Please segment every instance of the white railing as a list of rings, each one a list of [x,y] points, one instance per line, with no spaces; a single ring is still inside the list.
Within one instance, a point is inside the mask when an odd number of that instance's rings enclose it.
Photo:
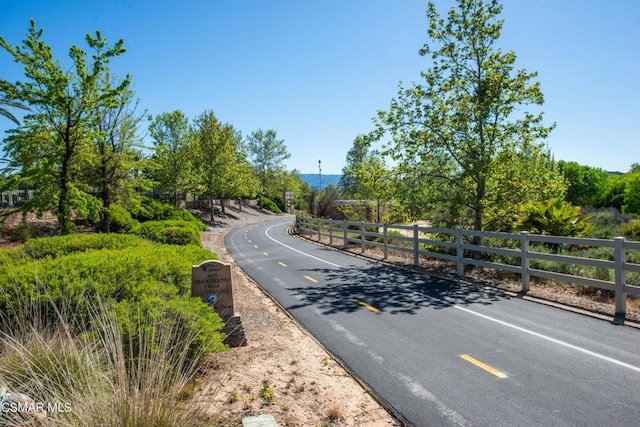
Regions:
[[[368,247],[382,248],[384,260],[388,258],[390,250],[413,254],[413,265],[420,266],[420,256],[449,261],[456,264],[456,276],[463,277],[465,264],[506,271],[521,275],[522,293],[529,292],[531,276],[609,290],[615,292],[615,323],[624,323],[626,315],[626,295],[640,295],[640,287],[627,284],[627,273],[640,273],[640,264],[628,263],[626,255],[628,251],[640,251],[640,242],[627,241],[622,237],[617,237],[612,240],[563,237],[531,234],[527,232],[515,233],[479,232],[460,228],[450,229],[404,225],[394,225],[312,218],[298,215],[296,219],[296,233],[320,240],[323,236],[329,238],[329,245],[334,245],[334,240],[339,240],[343,248],[359,244],[361,253],[365,253]],[[598,248],[612,248],[611,259],[603,259],[538,252],[532,249],[532,243],[537,248],[552,245],[565,245],[583,249]],[[568,272],[560,272],[542,268],[532,268],[532,261],[537,265],[544,261],[569,265]],[[588,277],[584,272],[584,267],[593,267],[601,272],[598,276],[606,278]],[[478,245],[470,243],[472,237],[480,237],[486,242],[501,242],[504,244]]]

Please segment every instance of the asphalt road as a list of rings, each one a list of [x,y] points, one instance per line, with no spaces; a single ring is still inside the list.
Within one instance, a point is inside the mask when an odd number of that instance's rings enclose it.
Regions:
[[[232,231],[225,236],[225,246],[241,268],[288,311],[305,328],[411,426],[640,426],[640,330],[622,326],[456,281],[442,279],[361,259],[287,235],[286,229],[293,221],[252,225]]]

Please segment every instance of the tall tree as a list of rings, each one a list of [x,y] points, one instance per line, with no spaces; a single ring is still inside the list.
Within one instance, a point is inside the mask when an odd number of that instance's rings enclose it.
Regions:
[[[378,127],[373,136],[380,139],[387,131],[393,138],[387,153],[400,163],[418,161],[420,167],[426,167],[440,190],[446,192],[455,214],[469,209],[474,230],[483,230],[484,216],[489,202],[487,185],[499,153],[507,149],[518,150],[520,146],[530,145],[547,136],[551,129],[542,125],[542,113],[535,114],[524,111],[523,106],[543,104],[543,97],[539,84],[531,82],[537,74],[515,69],[516,55],[512,51],[504,52],[497,47],[503,22],[498,19],[503,7],[496,0],[459,0],[457,6],[450,9],[446,19],[441,18],[432,2],[428,4],[427,17],[429,42],[418,52],[423,56],[431,55],[433,66],[422,72],[423,83],[400,89],[389,110],[380,112],[376,121]]]
[[[56,204],[50,208],[57,215],[60,234],[68,234],[71,230],[71,210],[97,206],[94,200],[78,186],[79,163],[92,138],[93,129],[92,114],[100,106],[109,103],[130,85],[130,79],[126,77],[118,87],[106,87],[102,85],[111,59],[125,52],[123,39],[111,46],[98,30],[95,35],[88,34],[85,41],[94,52],[90,60],[85,51],[75,46],[70,47],[69,55],[74,65],[68,68],[54,59],[51,49],[42,39],[43,30],[36,27],[35,21],[32,22],[22,46],[10,44],[0,36],[0,46],[9,52],[17,62],[23,65],[27,80],[9,88],[7,92],[9,99],[26,103],[35,111],[25,117],[25,125],[12,131],[6,149],[9,155],[21,168],[20,174],[34,180],[32,184],[39,184],[35,198],[39,209],[45,209],[52,201]],[[40,159],[34,158],[34,154],[44,156]],[[23,165],[22,160],[29,161]]]
[[[209,197],[211,221],[214,221],[214,201],[216,197],[220,198],[222,212],[224,215],[224,199],[230,197],[238,195],[245,196],[245,192],[250,190],[250,175],[253,175],[253,170],[247,167],[246,153],[243,151],[241,134],[235,130],[231,124],[219,122],[213,111],[206,111],[196,118],[194,124],[194,155],[198,180],[205,194]]]
[[[270,129],[266,131],[259,129],[250,134],[247,140],[247,146],[255,168],[260,181],[260,193],[273,198],[274,194],[274,187],[277,176],[284,169],[284,161],[290,157],[290,153],[288,152],[283,139],[278,139],[275,130]]]
[[[368,202],[375,201],[376,205],[376,216],[375,221],[379,224],[382,220],[382,207],[395,197],[395,185],[392,178],[392,173],[387,167],[380,153],[374,151],[367,154],[352,172],[355,179],[359,184],[359,192],[355,194],[356,198]]]
[[[193,136],[188,119],[180,109],[175,111],[158,114],[152,121],[149,128],[150,135],[154,139],[153,143],[154,147],[150,162],[151,176],[161,189],[172,193],[174,204],[177,208],[179,201],[179,193],[184,193],[193,187],[192,182],[192,166],[191,149]]]
[[[137,134],[142,116],[136,113],[136,106],[133,102],[134,92],[128,89],[122,91],[110,103],[99,106],[95,111],[94,118],[97,131],[94,135],[93,146],[89,153],[86,164],[85,173],[89,187],[98,188],[97,195],[101,202],[103,208],[100,213],[100,229],[106,233],[111,232],[110,207],[118,198],[123,201],[130,198],[134,188],[140,186],[140,181],[135,172],[141,168],[141,159],[140,150],[136,147],[142,143]],[[105,87],[112,87],[111,77],[108,73],[105,77]]]
[[[362,193],[361,185],[355,176],[355,172],[366,158],[369,153],[369,145],[364,136],[359,134],[355,139],[351,148],[347,153],[346,158],[346,163],[342,170],[342,174],[339,181],[339,186],[342,192],[346,195],[353,197],[357,194]]]

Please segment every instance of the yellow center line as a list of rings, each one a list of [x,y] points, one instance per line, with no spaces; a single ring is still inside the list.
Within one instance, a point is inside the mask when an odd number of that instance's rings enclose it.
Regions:
[[[354,298],[354,302],[355,302],[368,309],[376,313],[379,313],[380,311],[380,310],[362,301],[355,299]]]
[[[267,256],[268,256],[268,253],[267,252],[263,252],[264,255]]]
[[[477,360],[470,356],[466,355],[461,355],[460,357],[479,367],[492,374],[500,378],[507,378],[507,375],[496,369]]]
[[[282,262],[278,262],[278,264],[284,267],[288,267],[287,266],[286,264]]]
[[[305,278],[310,281],[314,283],[318,283],[318,281],[317,280],[305,275],[304,278]]]
[[[247,240],[248,243],[252,243],[252,241],[251,240]]]
[[[256,245],[254,245],[254,248],[258,249],[258,246]]]

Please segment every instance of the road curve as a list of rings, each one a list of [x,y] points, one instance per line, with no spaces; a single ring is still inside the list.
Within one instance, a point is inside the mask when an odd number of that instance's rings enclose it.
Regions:
[[[514,426],[637,425],[640,418],[640,331],[514,297],[496,291],[376,263],[307,242],[285,233],[292,220],[274,223],[258,224],[229,232],[225,237],[225,246],[238,265],[296,319],[305,328],[409,424],[419,426]]]

